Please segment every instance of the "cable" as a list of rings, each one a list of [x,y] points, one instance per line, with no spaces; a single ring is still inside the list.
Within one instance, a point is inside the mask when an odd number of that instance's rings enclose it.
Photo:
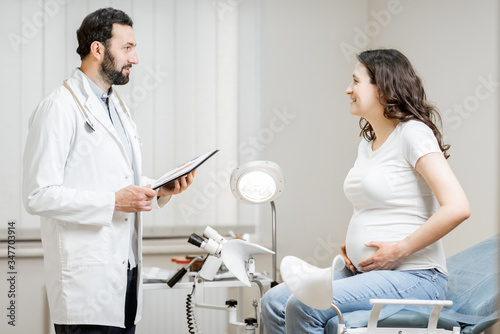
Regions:
[[[187,295],[186,302],[186,311],[188,330],[190,334],[202,334],[201,328],[199,322],[196,308],[195,303],[192,299],[194,295],[195,287],[193,284],[193,289],[191,293]]]
[[[194,290],[194,286],[193,289],[192,293],[187,295],[186,302],[186,312],[187,320],[188,332],[191,334],[196,334],[195,330],[194,321],[193,308],[192,299]]]

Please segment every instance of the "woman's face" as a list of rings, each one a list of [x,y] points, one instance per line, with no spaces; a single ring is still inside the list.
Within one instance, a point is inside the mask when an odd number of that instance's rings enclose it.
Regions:
[[[353,82],[347,87],[346,92],[352,100],[350,110],[351,114],[367,119],[368,121],[376,115],[383,114],[384,106],[379,101],[377,89],[376,85],[370,82],[370,77],[366,68],[364,65],[358,62],[355,66],[353,73]]]

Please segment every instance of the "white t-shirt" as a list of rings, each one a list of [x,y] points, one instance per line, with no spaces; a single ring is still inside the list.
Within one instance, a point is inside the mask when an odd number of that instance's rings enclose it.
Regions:
[[[348,256],[354,265],[372,255],[376,249],[363,246],[369,241],[398,242],[419,228],[437,209],[439,205],[426,181],[415,169],[415,165],[420,157],[433,152],[442,152],[431,129],[422,122],[412,120],[399,123],[386,141],[376,150],[372,151],[372,143],[363,139],[359,145],[357,160],[345,179],[344,188],[345,195],[353,205],[354,211],[348,227],[346,239],[346,248]],[[446,261],[441,241],[439,241],[407,257],[397,270],[415,270],[435,268],[446,274]]]

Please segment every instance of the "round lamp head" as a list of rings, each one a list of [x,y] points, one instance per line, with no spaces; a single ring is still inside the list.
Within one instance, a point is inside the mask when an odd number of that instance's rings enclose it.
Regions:
[[[234,170],[231,176],[231,190],[236,198],[243,202],[251,204],[258,204],[270,202],[282,195],[284,188],[284,179],[282,171],[278,165],[269,161],[254,161],[243,165]]]

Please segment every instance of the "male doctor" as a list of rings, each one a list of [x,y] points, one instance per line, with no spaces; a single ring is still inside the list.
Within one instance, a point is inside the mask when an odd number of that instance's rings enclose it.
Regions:
[[[24,154],[23,199],[28,212],[41,216],[41,229],[49,306],[56,333],[135,333],[135,325],[141,318],[142,301],[141,264],[142,212],[164,206],[173,195],[183,192],[193,181],[194,173],[156,191],[151,189],[151,180],[141,176],[141,158],[139,138],[128,109],[113,89],[112,85],[123,85],[128,82],[132,66],[138,63],[135,38],[130,17],[120,10],[105,8],[89,14],[83,21],[77,32],[78,44],[77,51],[82,60],[81,65],[66,82],[42,101],[30,118],[29,131]]]

